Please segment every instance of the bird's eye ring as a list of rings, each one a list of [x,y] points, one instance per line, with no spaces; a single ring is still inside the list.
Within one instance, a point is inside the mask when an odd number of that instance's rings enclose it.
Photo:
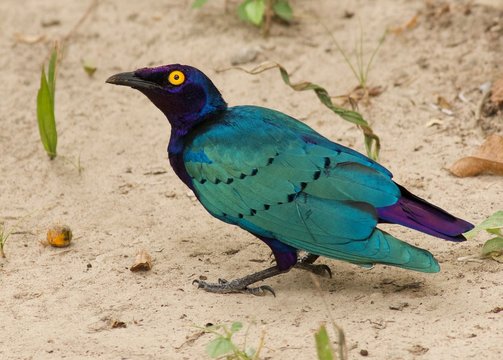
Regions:
[[[169,74],[168,79],[169,83],[176,86],[183,84],[185,80],[185,76],[184,73],[178,70],[174,70]]]

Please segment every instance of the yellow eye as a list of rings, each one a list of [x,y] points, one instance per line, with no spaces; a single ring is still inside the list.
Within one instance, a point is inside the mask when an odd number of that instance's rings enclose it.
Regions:
[[[176,86],[183,84],[185,80],[185,76],[184,73],[178,70],[174,70],[169,74],[168,79],[169,83]]]

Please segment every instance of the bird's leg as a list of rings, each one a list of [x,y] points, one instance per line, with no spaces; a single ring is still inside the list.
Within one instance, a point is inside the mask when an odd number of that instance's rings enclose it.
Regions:
[[[271,286],[265,285],[254,287],[247,287],[250,285],[259,281],[261,281],[285,272],[285,271],[276,266],[274,266],[231,281],[220,279],[219,278],[218,283],[210,283],[200,280],[194,280],[193,283],[197,285],[199,289],[202,289],[209,292],[222,294],[227,293],[246,293],[258,296],[264,296],[268,292],[272,293],[275,297],[275,293]]]
[[[197,284],[198,288],[202,289],[209,292],[218,293],[247,293],[259,296],[264,296],[268,292],[272,293],[275,297],[275,291],[269,285],[263,285],[256,287],[250,287],[248,286],[255,283],[289,271],[297,262],[297,250],[272,238],[258,237],[262,240],[270,247],[273,252],[277,265],[241,278],[230,281],[219,279],[218,283],[209,283],[199,280],[195,280],[192,284]]]
[[[208,292],[224,294],[227,293],[246,293],[258,296],[264,296],[269,292],[275,296],[273,288],[267,285],[263,285],[255,287],[248,287],[255,283],[289,271],[293,267],[307,271],[323,277],[333,277],[330,268],[326,265],[313,265],[319,256],[313,254],[309,254],[299,259],[297,257],[297,250],[285,244],[280,243],[275,239],[258,237],[271,247],[277,265],[240,278],[229,281],[220,278],[217,283],[211,283],[200,280],[194,280],[193,283],[199,288]]]
[[[322,277],[332,278],[332,273],[330,267],[324,264],[314,265],[313,263],[318,259],[319,255],[312,254],[308,253],[308,254],[299,259],[299,260],[294,267],[300,269],[308,271]]]
[[[313,264],[319,257],[319,255],[311,254],[312,253],[307,253],[307,254],[300,258],[299,261],[299,262],[309,264]]]

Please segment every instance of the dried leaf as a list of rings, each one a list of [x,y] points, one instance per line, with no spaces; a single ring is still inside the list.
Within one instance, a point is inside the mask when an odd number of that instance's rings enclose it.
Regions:
[[[475,176],[484,173],[489,173],[499,175],[503,175],[503,137],[498,135],[493,134],[487,138],[483,144],[479,148],[476,153],[472,156],[462,158],[454,163],[449,170],[453,175],[461,177]]]
[[[414,344],[411,348],[407,349],[410,353],[417,356],[422,355],[423,355],[429,351],[429,348],[427,348],[419,344],[415,345]]]
[[[42,27],[50,27],[57,26],[61,25],[61,21],[58,19],[52,19],[50,20],[46,20],[41,22]]]
[[[45,39],[45,35],[30,35],[26,34],[16,33],[14,36],[16,42],[28,44],[33,44],[44,41]]]
[[[415,29],[413,28],[417,27],[418,23],[419,14],[415,14],[405,25],[405,29],[408,30]]]
[[[440,126],[443,125],[443,121],[439,119],[435,118],[432,118],[427,122],[425,126],[427,127],[438,126],[436,125]]]
[[[493,83],[491,90],[491,102],[499,106],[503,105],[503,76],[500,77],[500,78]]]
[[[134,272],[143,271],[147,271],[151,270],[152,266],[152,257],[146,250],[142,249],[137,252],[134,264],[131,266],[130,271]]]
[[[127,326],[125,322],[117,320],[112,320],[110,324],[111,328],[115,329],[116,328],[126,328]]]
[[[368,95],[372,97],[376,97],[382,94],[385,90],[386,89],[382,86],[376,86],[368,88]]]
[[[393,27],[389,30],[396,35],[400,35],[401,34],[405,31],[409,31],[417,27],[418,23],[419,15],[418,13],[411,18],[404,24],[400,26],[394,27]]]
[[[453,108],[451,104],[442,96],[438,96],[437,99],[437,104],[440,108],[445,109],[452,110]]]

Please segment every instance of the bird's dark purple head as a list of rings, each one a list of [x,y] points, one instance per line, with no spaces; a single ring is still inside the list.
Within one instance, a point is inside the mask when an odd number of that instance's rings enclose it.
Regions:
[[[218,90],[206,75],[194,67],[177,64],[148,68],[142,68],[132,72],[120,73],[110,77],[106,83],[128,86],[140,91],[148,97],[167,117],[176,132],[185,133],[195,125],[211,115],[227,109],[227,105]]]

